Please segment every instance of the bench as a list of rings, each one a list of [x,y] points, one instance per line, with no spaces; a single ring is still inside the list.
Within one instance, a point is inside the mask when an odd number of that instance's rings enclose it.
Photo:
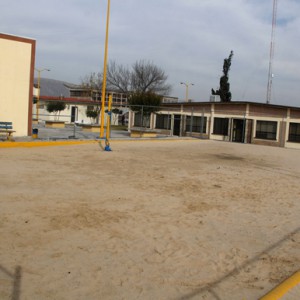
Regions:
[[[13,130],[13,126],[12,122],[0,122],[0,134],[3,133],[6,135],[6,140],[12,140],[12,135],[15,131]]]

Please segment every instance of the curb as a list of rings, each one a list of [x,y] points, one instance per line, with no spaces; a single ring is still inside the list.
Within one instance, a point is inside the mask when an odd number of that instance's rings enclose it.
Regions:
[[[282,298],[284,296],[286,296],[285,299],[295,299],[295,300],[300,298],[294,298],[292,295],[293,298],[288,297],[287,293],[291,291],[293,288],[297,288],[300,287],[300,271],[298,271],[286,280],[272,290],[267,294],[261,298],[259,299],[262,300],[278,300]],[[299,297],[299,293],[298,296]]]
[[[91,140],[93,141],[39,141],[19,142],[6,142],[0,143],[0,148],[9,148],[26,147],[24,148],[39,147],[58,146],[73,145],[88,144],[92,143],[96,143],[98,141]]]
[[[20,147],[27,148],[38,147],[59,146],[67,146],[85,144],[89,144],[98,143],[102,141],[103,140],[88,140],[72,141],[66,140],[64,141],[41,141],[13,142],[4,142],[0,143],[0,148],[16,148]],[[168,142],[189,141],[199,141],[191,138],[186,138],[184,139],[111,139],[110,141],[111,143],[118,142]]]

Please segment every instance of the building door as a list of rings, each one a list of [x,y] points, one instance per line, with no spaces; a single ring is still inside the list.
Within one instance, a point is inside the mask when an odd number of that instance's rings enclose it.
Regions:
[[[71,123],[73,123],[77,121],[77,114],[78,108],[76,106],[72,106],[71,109]]]
[[[181,115],[174,115],[174,122],[173,131],[173,135],[180,136],[180,131],[181,119]]]
[[[245,119],[233,119],[233,124],[232,137],[232,141],[235,142],[243,143],[245,138]]]

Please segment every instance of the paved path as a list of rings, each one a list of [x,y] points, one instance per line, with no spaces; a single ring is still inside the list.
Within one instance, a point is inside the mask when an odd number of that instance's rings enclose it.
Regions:
[[[33,125],[33,129],[38,129],[38,138],[33,140],[32,136],[14,137],[14,140],[18,142],[37,140],[45,141],[54,140],[63,140],[67,139],[74,140],[95,140],[100,138],[100,133],[94,132],[86,132],[82,130],[82,127],[78,126],[74,127],[73,125],[68,125],[64,128],[47,128],[43,125],[39,124],[40,125]],[[130,139],[130,133],[125,130],[111,130],[111,139]]]

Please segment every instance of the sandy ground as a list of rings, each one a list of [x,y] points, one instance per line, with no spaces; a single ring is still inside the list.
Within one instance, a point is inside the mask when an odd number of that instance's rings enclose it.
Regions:
[[[172,141],[118,142],[112,143],[113,152],[104,152],[95,144],[53,147],[0,149],[0,196],[0,299],[26,300],[39,299],[171,299],[254,300],[260,297],[300,268],[300,151],[288,149],[208,141],[194,140],[190,141]]]

